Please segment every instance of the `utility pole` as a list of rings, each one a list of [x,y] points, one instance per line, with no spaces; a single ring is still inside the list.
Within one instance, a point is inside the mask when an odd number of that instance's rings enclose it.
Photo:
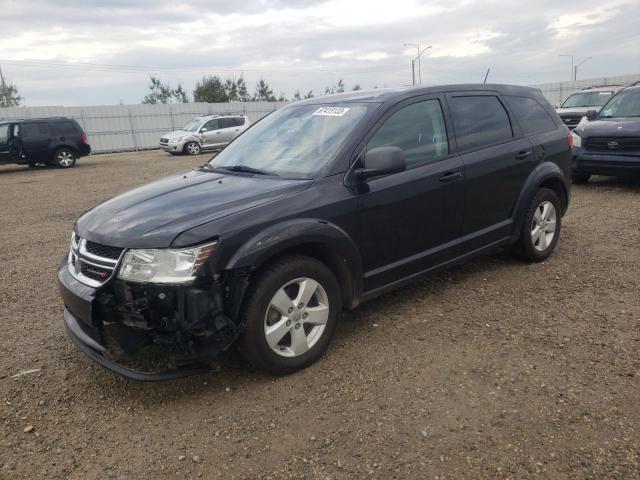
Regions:
[[[573,77],[575,76],[574,61],[574,55],[572,54],[560,54],[559,57],[569,57],[571,60],[571,64],[570,79],[572,80],[576,79]]]
[[[418,62],[418,82],[421,86],[421,57],[424,52],[433,47],[430,45],[421,50],[419,44],[409,43],[405,43],[404,46],[415,46],[417,49],[417,56],[412,62],[412,71],[415,71],[414,64],[416,59]],[[413,76],[414,78],[414,86],[415,84],[415,72]]]
[[[416,85],[415,72],[415,60],[412,59],[411,63],[412,73],[412,85],[414,86]]]

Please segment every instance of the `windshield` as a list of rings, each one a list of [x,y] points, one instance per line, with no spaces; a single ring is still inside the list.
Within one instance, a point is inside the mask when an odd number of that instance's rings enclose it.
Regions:
[[[285,107],[269,115],[249,129],[209,162],[212,168],[231,168],[241,166],[246,171],[250,169],[258,170],[264,173],[297,178],[311,178],[331,161],[344,141],[369,110],[375,108],[378,104],[346,104],[345,106],[329,105],[305,105]]]
[[[194,119],[189,122],[183,127],[182,128],[183,131],[196,131],[202,123],[202,119]]]
[[[569,96],[562,105],[562,108],[589,107],[599,107],[605,104],[610,99],[613,94],[613,91],[604,91],[600,92],[587,92],[575,93]]]
[[[601,117],[609,118],[616,117],[640,117],[640,90],[633,91],[623,91],[611,99],[602,109],[599,115]]]

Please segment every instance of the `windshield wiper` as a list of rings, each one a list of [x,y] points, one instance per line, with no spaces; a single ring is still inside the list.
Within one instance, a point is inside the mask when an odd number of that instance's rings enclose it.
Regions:
[[[260,175],[278,175],[272,172],[268,172],[252,167],[245,165],[235,165],[231,166],[214,167],[221,170],[226,170],[234,172],[248,173]]]

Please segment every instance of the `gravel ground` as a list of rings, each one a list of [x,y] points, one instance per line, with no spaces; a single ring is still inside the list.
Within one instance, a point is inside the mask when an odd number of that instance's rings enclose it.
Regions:
[[[158,151],[95,156],[81,160],[72,171],[5,166],[0,168],[1,233],[0,310],[0,479],[295,478],[317,479],[600,478],[640,478],[640,298],[640,183],[601,178],[575,189],[556,253],[544,264],[524,265],[503,254],[484,257],[378,299],[345,316],[324,359],[302,372],[278,379],[251,371],[231,352],[222,357],[217,373],[158,384],[141,384],[121,379],[85,358],[65,335],[54,270],[67,248],[72,222],[87,206],[149,180],[202,162],[205,158],[170,157]],[[39,371],[12,377],[31,368]]]

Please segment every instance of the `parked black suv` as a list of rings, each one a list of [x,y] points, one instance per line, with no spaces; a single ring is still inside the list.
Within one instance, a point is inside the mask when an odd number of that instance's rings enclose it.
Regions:
[[[71,248],[57,272],[65,305],[64,320],[68,332],[82,350],[99,363],[127,377],[144,380],[168,378],[193,372],[194,363],[229,347],[238,337],[243,355],[256,367],[278,374],[292,372],[315,361],[327,346],[343,309],[353,309],[362,302],[433,271],[502,247],[511,247],[527,261],[542,261],[551,254],[559,238],[561,219],[569,204],[571,156],[566,127],[538,90],[523,87],[491,85],[460,85],[456,86],[351,93],[297,102],[275,112],[251,127],[204,166],[155,181],[93,207],[78,218],[71,236]],[[158,364],[161,355],[175,370],[141,374],[141,351]]]
[[[574,158],[573,169],[573,183],[587,183],[591,175],[627,176],[640,174],[640,85],[633,85],[620,91],[598,111],[594,110],[588,112],[587,117],[588,121],[580,123],[573,132],[572,137]]]
[[[92,150],[87,142],[87,137],[80,126],[74,119],[62,118],[47,118],[0,122],[0,164],[14,163],[19,164],[25,164],[33,167],[39,164],[52,165],[62,168],[72,168],[79,157],[89,155]]]

